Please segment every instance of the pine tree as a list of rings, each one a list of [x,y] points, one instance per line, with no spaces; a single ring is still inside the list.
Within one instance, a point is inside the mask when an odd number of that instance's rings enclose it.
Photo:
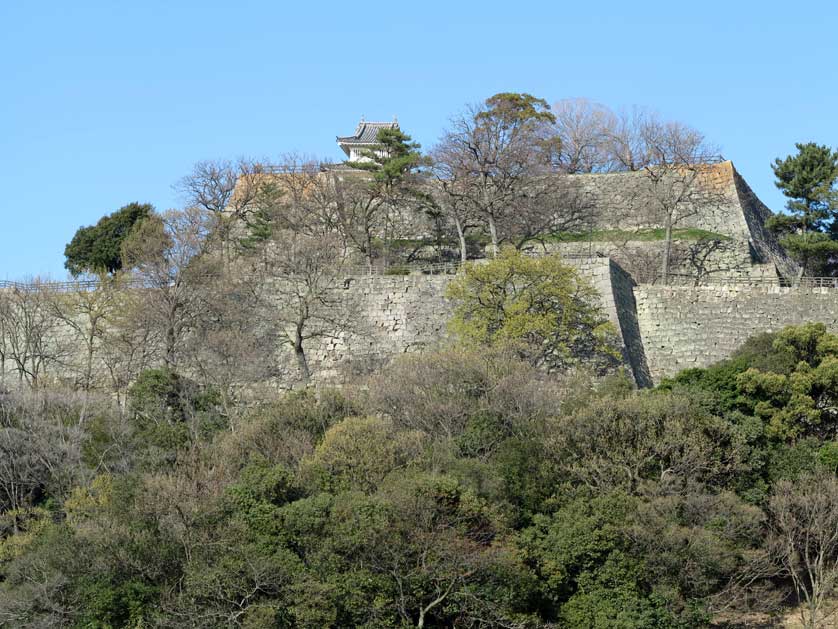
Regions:
[[[802,274],[830,273],[838,255],[838,228],[835,224],[835,219],[838,214],[838,192],[834,189],[838,178],[838,151],[834,151],[827,146],[811,143],[796,143],[798,153],[782,159],[776,159],[772,167],[777,180],[775,184],[789,200],[786,206],[789,214],[778,214],[768,221],[768,226],[780,236],[781,244],[800,262]]]

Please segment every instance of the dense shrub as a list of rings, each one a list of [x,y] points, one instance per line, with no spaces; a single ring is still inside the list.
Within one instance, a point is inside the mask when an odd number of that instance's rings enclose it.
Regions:
[[[758,607],[765,612],[815,591],[831,591],[838,550],[827,534],[816,538],[824,553],[809,553],[805,540],[834,529],[838,451],[832,405],[838,386],[831,376],[838,340],[819,326],[802,326],[755,338],[724,363],[682,373],[653,391],[634,391],[620,374],[594,380],[579,370],[559,377],[531,364],[510,348],[452,349],[405,356],[380,373],[342,389],[290,393],[240,409],[228,425],[216,392],[168,369],[145,370],[130,388],[125,409],[91,393],[76,397],[53,391],[3,395],[0,411],[0,627],[370,627],[417,626],[695,627],[708,625],[719,611]],[[825,600],[805,608],[808,618],[822,618]]]

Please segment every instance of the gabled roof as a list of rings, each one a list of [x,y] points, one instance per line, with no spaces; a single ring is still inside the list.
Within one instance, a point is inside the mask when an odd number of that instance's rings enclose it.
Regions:
[[[381,129],[399,129],[398,121],[386,122],[368,122],[361,120],[356,129],[354,135],[343,137],[338,136],[337,140],[339,144],[376,144],[378,133]]]

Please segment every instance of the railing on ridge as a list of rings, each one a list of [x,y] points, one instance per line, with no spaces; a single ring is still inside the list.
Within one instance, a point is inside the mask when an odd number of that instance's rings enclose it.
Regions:
[[[708,274],[700,276],[685,274],[670,274],[666,286],[768,286],[809,289],[814,288],[838,289],[838,277],[805,277],[801,278],[726,276]],[[462,265],[461,260],[438,263],[413,263],[393,265],[359,265],[347,266],[336,269],[335,276],[344,278],[370,276],[426,275],[455,275]],[[102,283],[97,279],[84,279],[72,281],[62,281],[38,280],[27,282],[0,280],[0,290],[16,290],[30,292],[41,290],[52,292],[67,292],[96,290]],[[129,276],[119,279],[118,286],[122,288],[150,288],[155,286],[144,277]],[[584,260],[601,259],[609,257],[598,252],[588,253],[566,254],[561,257],[570,260]],[[220,275],[205,275],[200,279],[222,279]],[[242,277],[264,277],[255,275]]]
[[[431,275],[455,274],[462,264],[458,261],[441,263],[415,263],[384,266],[380,265],[359,265],[345,266],[335,269],[334,276],[339,277],[386,276],[394,276],[414,274]],[[98,279],[83,279],[66,281],[36,280],[27,282],[0,280],[0,290],[16,290],[26,292],[34,292],[40,290],[51,292],[68,292],[96,290],[103,282]],[[133,276],[123,276],[116,284],[121,288],[150,288],[156,285],[145,278]],[[207,280],[222,279],[222,275],[204,275],[197,278]],[[262,275],[255,274],[238,276],[243,279],[265,277]]]
[[[427,263],[419,262],[386,265],[376,264],[370,266],[364,264],[343,266],[334,270],[337,277],[392,276],[415,274],[430,275],[455,274],[463,264],[459,259],[455,261]],[[36,280],[27,282],[0,280],[0,290],[5,289],[28,291],[44,290],[52,292],[65,292],[95,290],[101,285],[100,279],[81,279],[66,281]],[[152,283],[141,277],[124,276],[119,280],[118,285],[125,288],[150,288]],[[563,258],[573,260],[598,259],[607,257],[597,251],[590,254],[583,253],[565,254]],[[219,275],[205,275],[200,279],[221,279]],[[469,260],[469,262],[476,262],[481,260]],[[248,277],[262,277],[255,275]]]
[[[771,286],[793,288],[831,288],[838,289],[838,277],[804,277],[798,278],[772,277],[725,276],[708,274],[700,276],[685,274],[669,274],[668,279],[670,285],[682,286],[686,285],[697,286],[721,286],[725,285],[736,286]]]

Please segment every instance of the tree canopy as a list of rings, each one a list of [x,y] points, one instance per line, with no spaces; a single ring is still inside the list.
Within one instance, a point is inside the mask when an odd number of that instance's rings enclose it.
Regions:
[[[618,354],[613,344],[615,332],[597,304],[595,290],[574,268],[563,263],[558,255],[529,257],[510,247],[502,250],[499,257],[484,264],[469,264],[448,287],[447,296],[455,302],[455,311],[449,327],[464,341],[492,347],[514,347],[535,364],[560,369],[583,361],[601,367],[614,362]]]
[[[397,183],[408,173],[420,165],[423,160],[420,150],[422,146],[399,129],[382,128],[378,131],[375,147],[361,152],[369,161],[354,162],[353,165],[361,169],[373,172],[376,181],[388,185],[393,185]]]
[[[102,218],[95,225],[79,228],[69,244],[65,248],[65,268],[75,276],[85,273],[115,273],[123,268],[122,245],[136,225],[153,215],[154,209],[153,205],[133,202]]]
[[[827,146],[810,142],[796,144],[797,154],[781,159],[777,158],[772,166],[776,179],[775,184],[789,200],[786,206],[789,214],[774,215],[768,225],[781,236],[781,243],[800,263],[804,273],[831,274],[831,268],[834,264],[833,259],[838,253],[838,227],[834,224],[838,207],[838,192],[834,189],[838,178],[838,151],[834,151]]]

